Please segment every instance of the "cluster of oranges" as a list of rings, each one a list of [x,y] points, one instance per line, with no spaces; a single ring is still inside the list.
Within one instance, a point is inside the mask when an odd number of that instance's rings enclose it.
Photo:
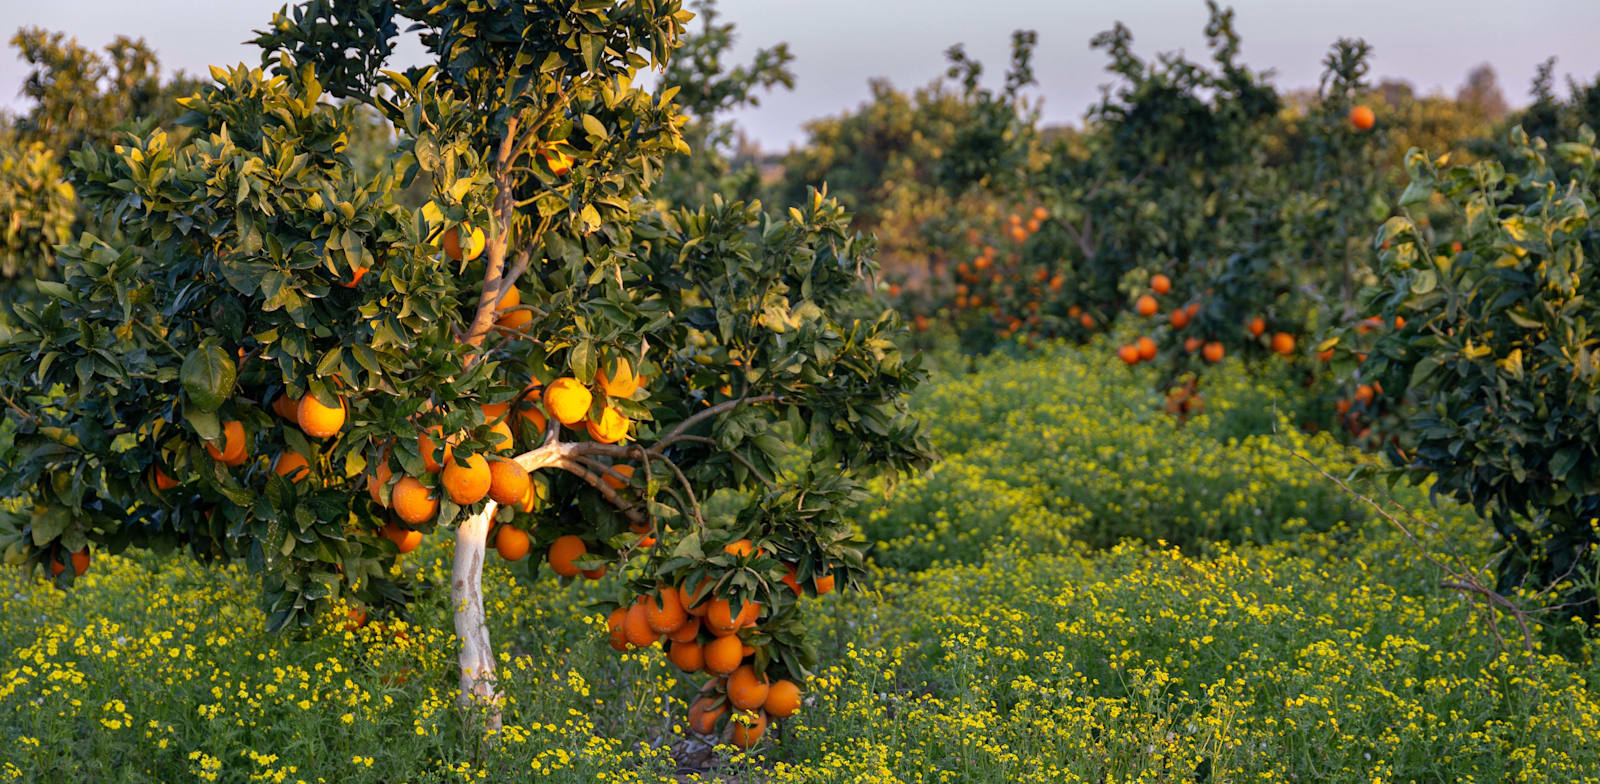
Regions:
[[[481,405],[482,418],[489,424],[496,453],[515,452],[515,440],[509,420],[514,412],[536,433],[544,433],[551,419],[569,429],[585,431],[593,440],[609,444],[626,439],[632,422],[613,405],[605,405],[598,417],[589,417],[593,396],[589,386],[573,377],[562,377],[542,388],[534,380],[515,401]],[[456,453],[454,440],[445,438],[437,425],[419,435],[418,444],[426,472],[439,475],[437,485],[457,506],[470,506],[487,498],[530,514],[543,498],[543,488],[513,458]],[[417,477],[405,476],[393,484],[388,505],[402,523],[413,526],[427,523],[439,513],[438,493]],[[644,382],[625,359],[618,361],[614,377],[599,369],[593,382],[612,398],[631,398]],[[520,560],[531,549],[528,533],[511,526],[500,526],[493,537],[497,551],[509,560]],[[384,530],[404,554],[420,543],[420,533],[391,522]],[[557,538],[549,553],[552,567],[586,554],[578,551],[563,559],[561,554],[584,544],[577,536]],[[383,506],[382,490],[392,477],[385,455],[367,481],[374,501]],[[611,469],[624,476],[631,474],[630,465]],[[573,569],[569,575],[559,567],[557,573],[570,577],[582,570]],[[621,483],[608,474],[607,483]],[[602,567],[593,577],[605,573]]]
[[[1172,289],[1172,282],[1166,275],[1158,273],[1151,277],[1150,292],[1140,295],[1135,303],[1135,310],[1142,317],[1155,317],[1162,310],[1157,296],[1168,294]],[[1122,346],[1118,351],[1119,358],[1128,365],[1153,360],[1157,353],[1157,344],[1150,337],[1140,337],[1132,344]],[[1184,351],[1191,354],[1198,350],[1207,363],[1221,362],[1226,353],[1222,342],[1191,335],[1184,340]],[[1197,301],[1172,309],[1167,316],[1167,321],[1174,331],[1185,329],[1198,314],[1200,305]],[[1295,352],[1296,340],[1291,333],[1278,331],[1267,340],[1271,351],[1282,356],[1290,356]],[[1258,315],[1245,324],[1246,331],[1254,338],[1260,339],[1267,332],[1267,322]]]
[[[707,735],[715,733],[718,723],[727,718],[726,738],[735,745],[747,749],[761,739],[770,721],[785,719],[799,710],[801,687],[792,680],[771,678],[756,669],[755,650],[746,640],[757,629],[765,608],[758,602],[749,599],[736,607],[729,598],[714,595],[712,578],[704,577],[692,588],[685,582],[677,586],[663,585],[612,611],[606,621],[611,646],[621,652],[664,643],[668,661],[685,673],[705,672],[713,676],[703,686],[688,713],[689,727],[695,732]],[[723,551],[740,558],[761,554],[748,538],[724,545]],[[818,576],[812,584],[818,596],[834,590],[833,576]],[[798,597],[803,593],[792,564],[783,581]]]

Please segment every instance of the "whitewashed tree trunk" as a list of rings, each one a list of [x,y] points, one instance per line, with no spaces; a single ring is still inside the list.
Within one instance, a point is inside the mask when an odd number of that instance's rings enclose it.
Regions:
[[[458,526],[452,572],[451,594],[454,607],[454,626],[461,645],[459,656],[460,678],[460,704],[484,710],[489,728],[497,731],[501,725],[501,701],[495,671],[495,660],[486,624],[482,590],[482,572],[485,559],[487,532],[498,505],[490,501],[483,510],[467,518]]]

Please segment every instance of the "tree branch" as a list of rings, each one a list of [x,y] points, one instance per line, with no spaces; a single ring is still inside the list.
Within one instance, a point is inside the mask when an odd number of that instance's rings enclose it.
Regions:
[[[675,442],[683,440],[682,436],[692,427],[709,418],[747,403],[752,404],[771,402],[781,402],[782,398],[777,395],[764,395],[752,398],[741,398],[724,402],[708,408],[687,418],[664,436],[655,444],[652,450],[658,453]]]

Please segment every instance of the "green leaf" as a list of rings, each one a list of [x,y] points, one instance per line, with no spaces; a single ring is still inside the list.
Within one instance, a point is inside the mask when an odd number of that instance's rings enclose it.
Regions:
[[[180,369],[180,380],[186,396],[193,405],[203,411],[216,411],[233,392],[238,370],[224,349],[214,343],[208,342],[191,352],[185,359]]]

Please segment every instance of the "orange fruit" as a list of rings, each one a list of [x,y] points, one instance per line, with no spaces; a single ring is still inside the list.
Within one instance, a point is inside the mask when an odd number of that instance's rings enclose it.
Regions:
[[[495,536],[495,547],[500,556],[508,561],[519,561],[527,555],[531,546],[530,538],[526,532],[509,525],[502,525]]]
[[[561,423],[570,426],[582,421],[587,415],[592,399],[592,393],[582,384],[574,378],[564,377],[554,381],[544,392],[545,409]]]
[[[299,400],[290,398],[287,395],[281,394],[271,404],[272,410],[281,417],[298,425],[298,410]]]
[[[347,282],[343,281],[337,282],[340,286],[348,289],[353,288],[360,283],[364,276],[371,269],[368,267],[358,267],[354,272],[352,279]]]
[[[1247,328],[1251,335],[1255,337],[1259,337],[1265,332],[1266,326],[1264,319],[1260,317],[1256,317],[1247,323]]]
[[[629,608],[624,623],[624,630],[629,643],[635,647],[644,647],[655,643],[658,639],[658,633],[651,629],[648,623],[645,598],[639,597]]]
[[[552,173],[562,175],[570,171],[573,161],[573,157],[554,149],[543,149],[541,154]]]
[[[818,596],[822,596],[832,592],[835,586],[835,577],[831,575],[820,575],[814,578],[814,587]]]
[[[1141,295],[1136,302],[1136,310],[1139,315],[1147,317],[1152,316],[1158,311],[1159,307],[1157,300],[1153,297],[1149,295]]]
[[[705,577],[694,589],[690,589],[684,584],[680,584],[678,588],[680,603],[685,609],[688,614],[695,616],[704,616],[709,608],[710,603],[708,599],[710,586],[712,582],[711,578]]]
[[[453,226],[444,233],[442,240],[443,247],[447,256],[456,261],[471,261],[477,258],[485,248],[486,239],[482,230],[478,228],[471,228],[466,249],[462,248],[459,228]]]
[[[314,396],[308,394],[300,400],[297,409],[297,422],[304,433],[315,438],[324,438],[334,435],[342,428],[346,420],[346,406],[342,398],[337,408],[325,406]]]
[[[1186,326],[1190,318],[1186,309],[1183,308],[1173,309],[1169,315],[1169,323],[1175,329],[1181,329]]]
[[[802,590],[797,580],[798,574],[794,565],[786,565],[787,572],[782,580],[797,596],[801,594]]]
[[[1281,355],[1288,355],[1294,352],[1295,344],[1294,336],[1284,332],[1279,332],[1274,334],[1271,340],[1271,350]]]
[[[538,407],[537,403],[530,401],[525,401],[518,406],[518,416],[530,423],[532,431],[538,436],[543,434],[546,430],[547,421],[545,415]]]
[[[393,473],[387,463],[387,449],[377,464],[373,474],[368,475],[367,481],[369,493],[374,503],[383,506],[381,495],[381,489],[389,480]]]
[[[274,462],[273,469],[276,474],[287,477],[292,481],[297,482],[307,477],[310,473],[307,459],[297,452],[291,450],[281,453]]]
[[[1406,326],[1406,321],[1403,316],[1396,316],[1395,321],[1395,329],[1402,329]]]
[[[1374,389],[1372,385],[1362,384],[1357,387],[1354,397],[1356,401],[1364,404],[1368,404],[1373,400],[1374,394]]]
[[[495,459],[489,463],[490,484],[487,492],[489,496],[499,504],[508,505],[519,503],[527,495],[531,482],[528,472],[513,460]]]
[[[764,677],[757,676],[752,666],[745,663],[728,676],[727,693],[732,704],[736,707],[748,710],[759,708],[765,703],[770,687],[770,681]]]
[[[364,626],[367,622],[367,614],[364,608],[357,606],[347,610],[343,627],[345,631],[354,631]]]
[[[705,614],[705,626],[716,636],[729,636],[758,617],[760,609],[759,603],[754,601],[745,601],[737,617],[732,617],[731,604],[728,599],[718,599],[711,602]]]
[[[650,629],[659,634],[671,634],[683,626],[688,617],[680,603],[676,591],[670,588],[662,588],[659,593],[659,597],[643,596],[642,600],[646,621]]]
[[[611,465],[611,470],[601,475],[602,479],[607,485],[616,490],[622,490],[634,474],[634,466],[627,464]]]
[[[1366,106],[1362,105],[1356,105],[1350,110],[1348,118],[1350,123],[1358,130],[1363,131],[1369,130],[1375,125],[1375,116],[1373,110]]]
[[[406,476],[397,482],[391,490],[391,503],[395,512],[403,521],[414,525],[430,520],[438,514],[440,502],[433,492],[414,477]]]
[[[1190,337],[1185,340],[1185,352],[1192,353],[1202,345],[1204,341],[1197,337]]]
[[[552,544],[548,553],[548,561],[553,571],[563,577],[573,577],[579,573],[579,569],[572,561],[587,554],[586,546],[582,539],[575,535],[568,534],[557,538]]]
[[[630,364],[626,358],[618,358],[616,373],[614,378],[609,377],[603,368],[597,372],[596,380],[608,396],[614,397],[629,398],[636,392],[640,385],[640,379],[634,375]]]
[[[1137,347],[1131,344],[1122,346],[1118,350],[1118,357],[1128,365],[1136,365],[1140,360],[1140,355]]]
[[[1191,302],[1185,309],[1186,313],[1191,320],[1197,315],[1200,306],[1198,302]]]
[[[502,420],[492,424],[487,439],[490,443],[493,451],[502,453],[515,451],[514,438],[509,421]]]
[[[1318,359],[1323,362],[1330,362],[1334,354],[1334,349],[1330,348],[1325,350],[1317,352]]]
[[[1085,313],[1081,315],[1079,320],[1082,327],[1086,329],[1092,329],[1094,326],[1094,318],[1089,314]]]
[[[1224,355],[1224,350],[1221,343],[1213,341],[1205,344],[1201,353],[1207,362],[1214,363],[1221,361]]]
[[[790,680],[779,680],[771,684],[762,708],[771,718],[782,719],[791,716],[800,706],[800,694],[798,686]]]
[[[400,553],[405,554],[419,546],[423,536],[421,532],[405,528],[392,523],[387,523],[382,531],[382,535],[395,543]]]
[[[419,449],[426,471],[430,473],[438,472],[444,467],[435,456],[438,446],[435,442],[435,437],[444,442],[441,426],[436,425],[429,428],[419,435],[418,440]],[[449,442],[445,441],[443,459],[447,463],[452,460],[453,451]]]
[[[701,624],[700,617],[686,615],[686,621],[675,631],[668,634],[668,638],[675,642],[692,642],[697,639]]]
[[[441,477],[441,481],[446,493],[456,505],[465,506],[477,503],[487,495],[492,482],[491,473],[487,460],[479,454],[467,454],[464,466],[459,455],[452,459],[445,465]]]
[[[521,305],[520,291],[512,286],[501,298],[496,304],[495,309],[497,313],[503,313]]]
[[[628,610],[620,607],[611,612],[607,619],[609,642],[614,649],[620,651],[626,651],[630,648],[626,635],[624,624]]]
[[[606,405],[603,410],[598,420],[591,420],[587,422],[586,428],[591,438],[602,443],[610,444],[626,438],[630,423],[627,417],[621,414],[614,406]]]
[[[744,749],[748,749],[757,743],[763,735],[768,723],[767,716],[762,712],[757,710],[742,712],[734,715],[733,719],[744,718],[746,722],[732,721],[731,725],[732,731],[730,742],[734,745]]]
[[[712,734],[716,724],[729,710],[728,704],[714,695],[710,695],[700,698],[692,704],[689,713],[689,725],[691,730],[699,734],[706,735]]]
[[[1144,361],[1149,361],[1154,359],[1157,353],[1157,346],[1151,338],[1147,337],[1140,337],[1136,342],[1139,358]]]
[[[704,665],[704,656],[701,646],[693,641],[685,642],[673,641],[668,650],[668,657],[672,664],[685,673],[693,673],[702,669]]]
[[[1151,277],[1151,288],[1155,293],[1164,295],[1170,292],[1171,288],[1171,281],[1166,275],[1158,273]]]
[[[604,564],[599,567],[592,569],[581,570],[580,574],[585,578],[591,580],[595,580],[603,578],[609,566]]]
[[[516,332],[524,332],[533,320],[533,313],[529,310],[520,308],[502,314],[496,318],[496,325],[504,330]]]
[[[543,496],[544,491],[540,483],[530,480],[529,486],[527,491],[519,502],[519,509],[524,513],[530,513],[534,512]]]
[[[81,576],[86,572],[90,564],[90,554],[87,547],[71,554],[70,558],[75,576]],[[60,574],[66,567],[53,556],[49,566],[52,577]]]
[[[158,492],[176,487],[179,482],[166,474],[160,467],[154,467],[153,472],[154,486]]]
[[[703,658],[706,671],[719,675],[726,675],[733,672],[739,667],[743,657],[742,644],[737,635],[721,636],[703,646]]]
[[[223,423],[223,448],[219,450],[212,442],[206,442],[206,449],[212,458],[229,466],[237,466],[243,463],[248,457],[248,451],[245,432],[241,421],[231,420]]]
[[[741,557],[748,556],[757,551],[750,539],[739,539],[724,546],[722,550],[726,553]]]

